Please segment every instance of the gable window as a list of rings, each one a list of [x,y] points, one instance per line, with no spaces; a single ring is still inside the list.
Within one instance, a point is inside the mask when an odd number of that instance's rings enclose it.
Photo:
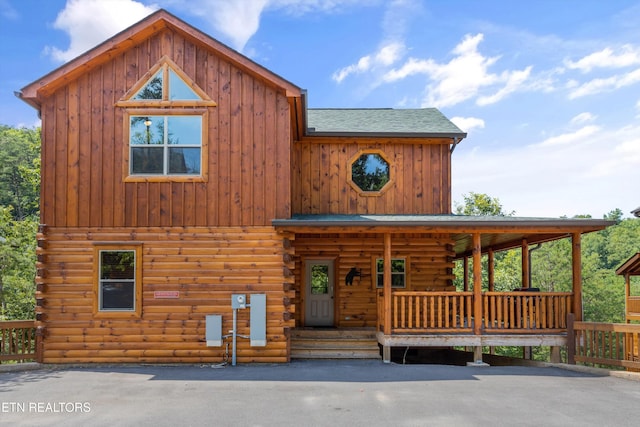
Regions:
[[[163,57],[161,61],[142,78],[117,105],[125,108],[125,134],[128,141],[125,154],[125,181],[174,180],[206,180],[207,164],[207,118],[210,107],[215,107],[216,103],[212,100],[167,57]]]
[[[392,288],[406,288],[406,258],[391,258],[391,278]],[[384,266],[384,260],[381,258],[377,258],[375,262],[376,264],[376,288],[383,288]]]
[[[96,313],[122,313],[126,315],[139,315],[141,306],[141,252],[139,246],[97,246],[95,252],[96,260],[95,264],[96,274],[97,297],[94,306]]]

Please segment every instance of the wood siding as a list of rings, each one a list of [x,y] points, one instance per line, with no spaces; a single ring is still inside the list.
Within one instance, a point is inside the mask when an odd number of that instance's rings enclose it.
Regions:
[[[412,138],[327,138],[313,137],[294,142],[292,160],[293,165],[292,180],[292,211],[296,214],[448,214],[451,210],[451,189],[449,140],[424,140]],[[348,183],[350,161],[359,151],[380,150],[390,162],[392,184],[377,196],[362,196]]]
[[[290,216],[290,151],[291,129],[289,103],[285,95],[259,79],[223,60],[204,45],[187,40],[177,32],[166,29],[108,62],[81,75],[42,100],[43,137],[41,214],[43,224],[59,227],[258,226],[269,225],[272,218],[285,218]],[[124,182],[123,155],[128,143],[125,139],[125,110],[115,105],[165,54],[218,104],[208,108],[208,146],[206,182]]]
[[[298,308],[295,314],[296,326],[304,325],[304,315],[303,311],[305,291],[304,274],[304,262],[308,259],[325,259],[330,258],[335,260],[335,318],[337,327],[375,327],[377,318],[375,277],[374,266],[375,259],[383,256],[383,235],[345,234],[343,235],[297,235],[294,242],[295,252],[295,304]],[[432,235],[392,235],[392,258],[406,258],[407,282],[406,291],[439,291],[452,290],[453,272],[453,260],[452,241],[448,236]],[[362,277],[356,277],[350,286],[345,285],[345,277],[352,267],[360,268]]]
[[[224,347],[207,347],[205,341],[205,316],[209,314],[223,314],[223,334],[232,329],[231,293],[267,295],[267,347],[250,347],[249,340],[238,338],[238,362],[288,362],[288,328],[294,325],[288,312],[295,310],[288,302],[294,299],[293,279],[288,272],[294,268],[288,241],[268,227],[256,228],[231,227],[227,228],[123,228],[119,230],[76,228],[46,230],[39,234],[37,292],[37,317],[39,325],[45,327],[43,363],[125,362],[221,362],[224,356]],[[95,245],[117,243],[124,246],[136,243],[142,245],[142,308],[140,317],[118,317],[118,313],[93,312],[93,304],[97,296],[94,267]],[[238,334],[249,335],[249,310],[240,310],[238,316]],[[178,298],[160,299],[155,297],[155,291],[178,292]]]

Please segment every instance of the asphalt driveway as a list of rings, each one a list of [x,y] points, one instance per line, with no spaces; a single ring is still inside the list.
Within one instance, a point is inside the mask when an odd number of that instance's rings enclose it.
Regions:
[[[549,367],[497,367],[384,364],[378,361],[296,361],[286,365],[242,365],[217,368],[211,365],[189,366],[111,366],[66,368],[0,373],[0,425],[23,426],[46,425],[82,426],[499,426],[636,426],[640,417],[640,382],[626,379]]]

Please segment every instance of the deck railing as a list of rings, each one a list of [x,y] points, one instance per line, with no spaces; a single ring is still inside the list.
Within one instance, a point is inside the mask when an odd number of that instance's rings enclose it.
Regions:
[[[634,319],[640,319],[640,296],[631,296],[627,298],[626,308],[627,316]]]
[[[481,333],[556,333],[567,332],[567,314],[572,312],[572,293],[540,292],[484,292],[482,296]],[[393,291],[391,298],[391,332],[399,334],[424,333],[472,333],[474,329],[474,292]],[[378,291],[378,311],[379,331],[384,329],[383,291]]]
[[[568,329],[569,363],[581,362],[582,363],[629,368],[635,370],[640,370],[640,324],[625,324],[581,322],[574,322],[570,320]]]
[[[568,313],[572,312],[572,293],[540,292],[484,292],[483,297],[483,327],[487,332],[512,333],[535,333],[539,332],[552,333],[566,331],[567,325],[566,321]]]
[[[472,328],[472,300],[473,294],[469,292],[424,292],[394,291],[392,297],[392,331],[397,333],[438,332],[470,332]]]
[[[23,362],[29,360],[37,360],[37,339],[36,328],[33,320],[25,320],[23,321],[0,321],[0,363],[7,361],[14,361]]]

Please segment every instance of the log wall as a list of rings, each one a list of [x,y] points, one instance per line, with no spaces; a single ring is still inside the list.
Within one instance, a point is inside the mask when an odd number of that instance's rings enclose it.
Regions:
[[[204,45],[186,39],[177,32],[165,29],[102,65],[88,71],[42,100],[42,171],[41,222],[51,227],[89,227],[258,226],[269,225],[272,218],[286,218],[290,216],[290,151],[291,128],[289,105],[286,96],[267,84],[222,59]],[[124,182],[123,154],[129,144],[125,139],[125,111],[115,104],[165,55],[180,67],[218,106],[208,108],[208,125],[209,147],[206,182]]]
[[[297,308],[295,314],[296,326],[304,326],[305,269],[304,262],[308,259],[335,259],[335,327],[375,327],[377,316],[374,262],[376,258],[383,258],[383,235],[343,234],[345,235],[296,235],[294,243],[295,251],[295,304]],[[452,290],[453,272],[453,241],[446,235],[392,235],[392,258],[407,258],[406,271],[407,291],[441,291]],[[362,277],[356,277],[350,286],[345,285],[345,278],[352,266],[361,269]]]
[[[290,260],[293,253],[284,237],[269,227],[247,229],[241,227],[219,228],[192,228],[125,228],[118,230],[75,228],[43,230],[39,235],[37,291],[37,318],[39,326],[45,326],[43,363],[127,362],[221,362],[224,357],[224,347],[207,347],[205,341],[205,315],[210,314],[223,314],[223,334],[232,329],[231,293],[262,293],[267,294],[267,347],[250,347],[249,340],[238,338],[237,362],[288,362],[287,329],[293,325],[289,312],[295,309],[289,303],[294,297],[290,272],[295,266]],[[123,245],[137,243],[142,245],[142,308],[140,317],[119,318],[116,314],[94,313],[93,304],[98,295],[94,276],[94,256],[96,244],[116,243]],[[238,334],[249,335],[249,309],[238,311]],[[175,291],[179,298],[156,298],[155,291]]]
[[[296,214],[447,214],[451,212],[451,189],[449,139],[385,138],[334,138],[308,137],[294,143],[292,159],[293,169],[292,178],[292,211]],[[350,161],[359,151],[381,150],[390,163],[392,184],[377,196],[361,196],[348,182],[350,167]]]

